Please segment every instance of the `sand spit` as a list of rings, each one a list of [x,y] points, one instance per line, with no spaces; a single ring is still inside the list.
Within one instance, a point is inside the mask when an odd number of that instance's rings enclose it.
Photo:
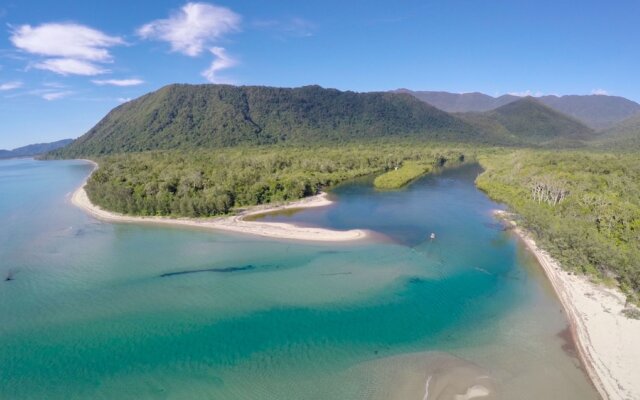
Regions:
[[[283,205],[253,207],[243,211],[234,216],[198,219],[194,218],[144,217],[130,216],[104,210],[90,201],[84,188],[85,182],[71,196],[72,203],[99,219],[112,222],[131,223],[149,223],[164,224],[202,228],[281,239],[322,242],[339,242],[361,240],[369,237],[369,232],[357,229],[345,231],[311,227],[302,227],[285,223],[275,223],[243,220],[249,216],[288,209],[298,209],[329,206],[333,202],[328,199],[326,192]],[[89,160],[84,160],[92,163],[97,168],[96,164]]]

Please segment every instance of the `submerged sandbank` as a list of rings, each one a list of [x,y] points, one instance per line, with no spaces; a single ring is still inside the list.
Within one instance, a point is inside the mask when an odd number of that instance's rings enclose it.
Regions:
[[[471,400],[475,399],[490,400],[501,398],[499,384],[486,370],[471,362],[447,353],[435,351],[422,352],[405,354],[367,361],[350,369],[356,376],[367,376],[368,381],[367,390],[367,398],[373,400],[404,400],[408,399],[419,400]]]
[[[247,209],[234,216],[211,218],[182,218],[129,216],[105,210],[91,202],[84,188],[86,181],[71,196],[72,203],[98,218],[105,221],[131,223],[153,223],[186,226],[211,229],[280,239],[323,242],[337,242],[361,240],[370,236],[368,231],[357,229],[343,231],[312,227],[302,227],[286,223],[278,223],[251,221],[247,221],[243,218],[255,215],[288,209],[298,209],[320,207],[331,205],[332,201],[328,199],[327,194],[323,193],[286,204],[258,206]],[[89,160],[85,160],[93,164],[96,169],[98,164]]]
[[[640,399],[640,320],[628,319],[622,312],[626,305],[625,296],[619,291],[589,281],[587,277],[572,274],[561,268],[560,264],[545,251],[539,248],[528,233],[516,225],[506,212],[497,209],[494,214],[508,221],[515,226],[514,232],[519,236],[529,250],[533,253],[545,272],[564,308],[570,323],[577,349],[590,378],[604,399]]]

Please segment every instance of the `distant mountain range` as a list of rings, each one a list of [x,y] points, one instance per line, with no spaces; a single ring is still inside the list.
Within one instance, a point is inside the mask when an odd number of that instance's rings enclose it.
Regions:
[[[517,97],[503,96],[496,98],[478,93],[461,95],[439,92],[382,92],[360,93],[310,86],[295,88],[281,88],[257,86],[207,85],[176,84],[167,86],[116,107],[89,131],[68,146],[49,153],[50,157],[74,158],[153,150],[209,148],[286,143],[338,145],[348,141],[401,138],[425,141],[478,143],[490,145],[560,147],[588,146],[596,139],[606,143],[619,135],[638,136],[634,119],[625,124],[619,118],[639,105],[626,99],[610,96]],[[593,129],[594,121],[616,121],[617,125],[604,131]],[[425,98],[436,99],[435,103],[449,111],[442,110],[424,101]],[[597,109],[587,119],[582,113],[591,107]]]
[[[49,143],[43,143],[33,144],[21,147],[11,150],[0,150],[0,159],[35,156],[46,153],[54,150],[59,149],[73,142],[73,139],[65,139]]]
[[[560,112],[573,117],[595,130],[604,130],[610,128],[636,113],[640,112],[640,104],[622,97],[603,95],[574,95],[558,96],[549,95],[534,98],[538,101]],[[393,92],[410,94],[427,103],[447,112],[483,112],[492,110],[522,98],[514,95],[506,95],[495,97],[480,93],[454,93],[434,91],[413,91],[406,89],[399,89]]]

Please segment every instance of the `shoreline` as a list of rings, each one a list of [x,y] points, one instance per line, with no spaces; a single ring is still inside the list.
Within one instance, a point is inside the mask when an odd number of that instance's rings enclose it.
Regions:
[[[626,317],[620,312],[625,308],[626,298],[620,291],[589,281],[588,277],[576,275],[568,272],[547,252],[539,248],[529,233],[519,227],[510,218],[507,212],[495,209],[494,215],[508,222],[514,227],[513,231],[517,236],[533,254],[544,271],[565,311],[580,359],[591,381],[604,400],[623,400],[640,399],[640,340],[640,320],[634,320]]]
[[[299,209],[329,206],[333,203],[324,192],[314,196],[304,198],[294,202],[276,205],[262,205],[248,208],[233,216],[212,217],[199,219],[193,218],[174,218],[154,216],[131,216],[105,210],[91,202],[84,188],[91,174],[98,168],[98,164],[90,160],[81,160],[91,163],[94,167],[91,173],[80,186],[71,194],[71,203],[95,217],[104,221],[126,223],[150,223],[201,228],[279,239],[314,242],[342,242],[363,240],[372,235],[368,231],[357,229],[342,231],[316,227],[302,227],[287,223],[248,221],[244,220],[245,217],[288,209]]]

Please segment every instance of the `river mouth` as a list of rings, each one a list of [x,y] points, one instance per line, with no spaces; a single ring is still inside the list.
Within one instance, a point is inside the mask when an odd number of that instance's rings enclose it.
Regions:
[[[464,217],[455,213],[455,207],[469,211],[485,212],[488,204],[474,187],[475,178],[483,171],[478,163],[468,163],[455,167],[445,168],[417,179],[402,189],[389,191],[378,191],[373,186],[374,176],[366,176],[338,185],[329,193],[331,198],[338,201],[330,206],[316,209],[290,209],[255,215],[250,220],[266,222],[284,222],[306,227],[315,226],[341,230],[364,229],[379,233],[400,244],[412,247],[419,246],[432,241],[432,233],[435,237],[449,229],[448,225],[457,226]],[[447,218],[456,219],[455,223],[447,224]],[[442,211],[447,212],[448,216],[440,215]],[[493,208],[500,208],[498,204],[493,204]]]
[[[422,179],[397,192],[376,192],[365,178],[337,187],[332,194],[336,202],[330,207],[265,218],[337,229],[370,229],[392,238],[392,242],[381,241],[336,245],[264,240],[248,236],[130,224],[101,223],[69,204],[65,196],[81,183],[91,169],[78,162],[42,162],[22,160],[0,163],[0,191],[11,194],[0,199],[0,218],[7,222],[0,232],[0,273],[11,273],[12,280],[0,283],[0,398],[68,399],[93,397],[114,398],[334,399],[424,398],[428,387],[430,398],[539,398],[596,399],[597,395],[567,349],[566,336],[557,334],[568,327],[561,308],[532,257],[493,218],[491,210],[498,207],[472,185],[479,170],[466,166]]]

